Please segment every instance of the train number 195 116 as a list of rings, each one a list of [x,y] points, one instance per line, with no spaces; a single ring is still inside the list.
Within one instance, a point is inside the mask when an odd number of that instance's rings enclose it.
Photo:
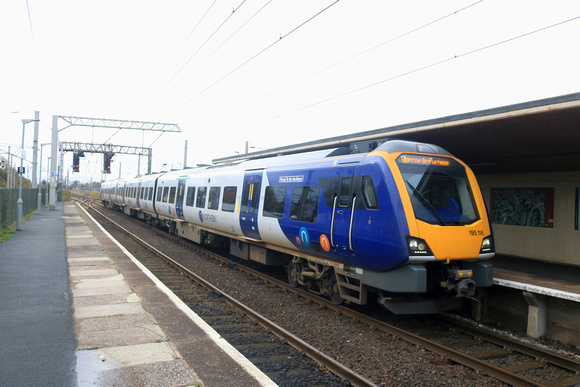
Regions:
[[[484,236],[484,231],[482,230],[469,230],[469,235],[473,237],[480,236]]]

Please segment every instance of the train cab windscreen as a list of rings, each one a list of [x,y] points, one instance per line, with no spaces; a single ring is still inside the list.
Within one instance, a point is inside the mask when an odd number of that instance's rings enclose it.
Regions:
[[[416,219],[432,224],[437,224],[446,226],[470,224],[478,220],[479,216],[473,195],[465,169],[462,165],[452,158],[427,155],[407,154],[401,154],[396,161],[401,172],[412,204]]]

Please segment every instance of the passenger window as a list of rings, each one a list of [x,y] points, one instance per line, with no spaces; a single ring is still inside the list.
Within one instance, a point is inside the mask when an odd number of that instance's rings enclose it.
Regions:
[[[162,189],[164,188],[160,187],[158,188],[157,197],[157,202],[160,202],[162,199]]]
[[[176,193],[176,187],[171,187],[170,190],[169,198],[169,202],[170,204],[174,204],[175,203]]]
[[[196,200],[196,207],[200,208],[204,208],[205,206],[206,197],[207,187],[199,187],[198,190]]]
[[[350,203],[351,193],[352,178],[350,177],[346,177],[341,179],[340,191],[339,200],[339,206],[342,207],[348,207]]]
[[[143,187],[141,187],[140,190],[140,199],[143,199],[143,196],[145,192],[145,188]]]
[[[149,187],[148,192],[148,200],[151,201],[152,199],[153,193],[153,189],[154,191],[153,187]]]
[[[379,209],[378,204],[376,193],[373,181],[370,176],[363,176],[362,185],[362,191],[363,201],[366,209],[377,210]]]
[[[265,195],[263,211],[263,216],[268,217],[278,218],[282,218],[284,214],[285,199],[287,190],[286,186],[267,186],[265,190]]]
[[[162,201],[166,203],[168,202],[169,187],[164,187],[163,192],[163,197]]]
[[[186,206],[193,207],[194,203],[195,191],[195,187],[188,187],[186,199]]]
[[[320,189],[319,186],[295,186],[292,192],[290,214],[290,219],[293,220],[307,222],[316,222],[317,218],[317,213]]]
[[[241,212],[244,213],[248,213],[248,202],[251,196],[250,189],[250,181],[251,180],[247,179],[244,184],[244,191],[243,189],[244,194],[242,199],[242,203]]]
[[[233,186],[229,187],[224,187],[224,192],[222,206],[222,211],[230,212],[234,212],[235,210],[235,204],[237,192],[237,187]]]
[[[221,189],[220,187],[211,187],[209,193],[208,205],[208,209],[217,210],[219,206],[219,201]]]
[[[257,212],[258,201],[260,184],[260,180],[256,179],[253,184],[251,191],[250,197],[252,201],[251,206],[251,214],[256,214]],[[253,197],[251,196],[256,195]]]

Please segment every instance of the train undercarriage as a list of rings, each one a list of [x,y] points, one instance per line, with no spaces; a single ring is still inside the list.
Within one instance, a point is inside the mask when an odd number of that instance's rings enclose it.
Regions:
[[[455,263],[434,262],[425,264],[409,264],[387,272],[375,272],[345,265],[315,257],[302,257],[294,255],[292,251],[278,251],[259,244],[233,238],[229,235],[207,230],[190,223],[156,216],[124,206],[108,205],[126,214],[139,219],[154,227],[159,228],[173,235],[190,240],[198,244],[229,249],[230,254],[242,259],[255,261],[265,265],[285,266],[288,282],[295,287],[301,286],[311,292],[328,298],[337,305],[346,302],[361,305],[367,304],[369,299],[375,300],[386,309],[396,314],[418,314],[437,313],[461,307],[464,299],[473,297],[477,286],[488,286],[492,279],[492,266],[484,261],[462,261]]]

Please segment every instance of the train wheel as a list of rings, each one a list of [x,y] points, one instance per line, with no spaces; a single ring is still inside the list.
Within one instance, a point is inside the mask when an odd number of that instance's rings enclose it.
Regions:
[[[338,290],[338,283],[337,285],[336,280],[335,278],[334,283],[332,286],[332,294],[330,297],[330,301],[331,301],[337,305],[339,305],[343,303],[345,299],[340,296],[340,290]]]
[[[299,285],[299,280],[301,269],[301,265],[293,260],[292,260],[288,263],[287,270],[287,276],[289,284],[294,287],[298,287]]]
[[[336,278],[335,272],[331,270],[326,272],[322,279],[321,289],[321,293],[326,296],[330,298],[333,303],[338,305],[341,304],[344,300],[340,295],[339,287]]]

